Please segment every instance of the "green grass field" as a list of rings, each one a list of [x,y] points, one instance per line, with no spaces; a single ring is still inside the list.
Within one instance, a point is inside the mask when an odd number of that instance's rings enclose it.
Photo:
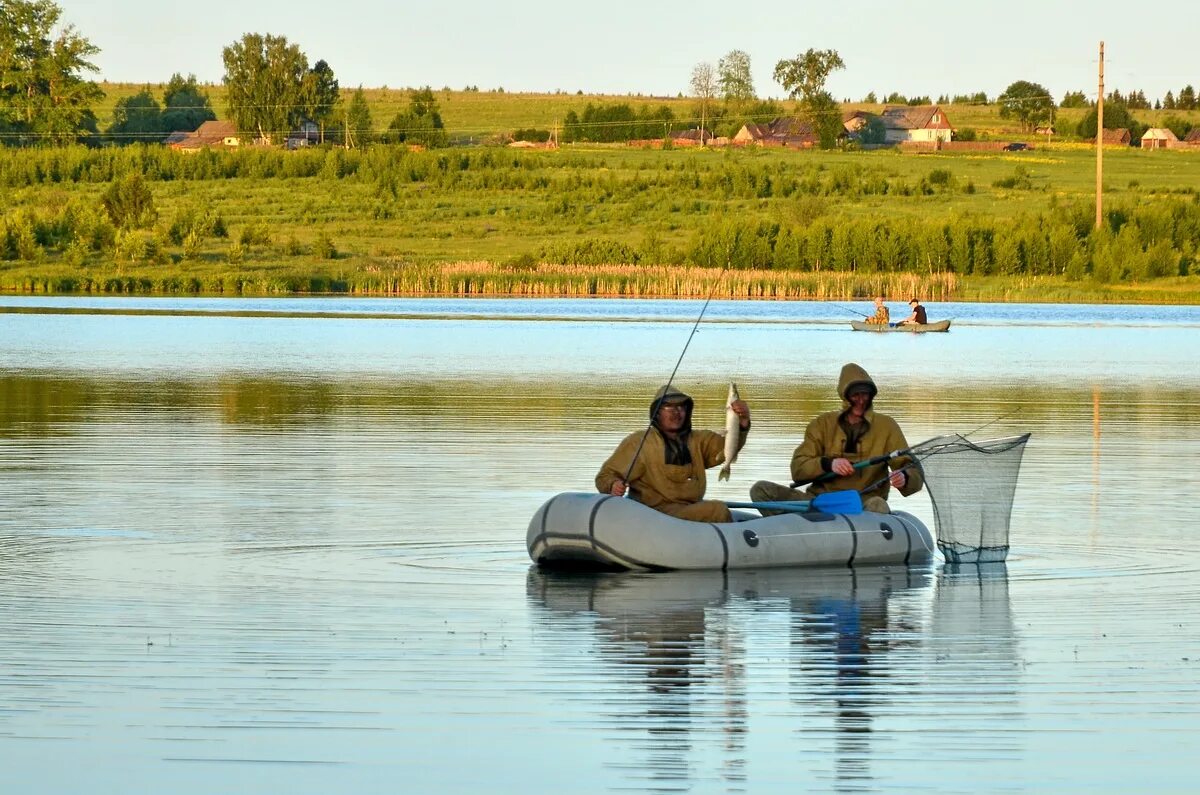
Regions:
[[[496,147],[459,148],[414,154],[381,146],[364,154],[322,150],[296,153],[249,151],[211,155],[237,177],[186,177],[162,172],[201,156],[132,148],[116,154],[73,152],[63,160],[101,161],[107,156],[144,173],[159,218],[133,247],[70,249],[61,236],[65,216],[96,215],[110,178],[41,175],[36,152],[0,151],[0,219],[8,228],[7,254],[0,225],[0,289],[213,290],[361,289],[386,293],[402,282],[379,275],[461,263],[569,263],[572,247],[614,246],[611,263],[633,262],[619,253],[634,250],[644,265],[696,263],[696,247],[722,225],[769,224],[780,230],[809,229],[815,224],[978,225],[1012,231],[1037,227],[1067,206],[1087,218],[1095,195],[1094,149],[1080,144],[1038,145],[1032,151],[929,153],[776,150],[772,149],[652,150],[619,145],[570,145],[558,150],[518,151]],[[1172,243],[1189,276],[1147,283],[1126,277],[1117,285],[1054,283],[1051,274],[961,275],[952,288],[957,296],[1097,300],[1200,301],[1200,240]],[[1142,209],[1171,202],[1196,204],[1200,175],[1200,151],[1149,151],[1117,147],[1104,153],[1106,206]],[[487,136],[500,129],[547,126],[570,110],[598,100],[673,105],[678,115],[689,112],[692,100],[439,91],[448,127]],[[204,235],[186,250],[167,230],[200,208],[219,216],[228,236]],[[369,91],[377,121],[407,104],[407,91],[374,88]],[[962,108],[967,124],[1001,134],[1005,124],[991,106]],[[142,86],[107,84],[109,102]],[[830,296],[860,287],[830,280]],[[218,86],[210,89],[219,113],[223,99]],[[429,282],[437,292],[455,280]]]

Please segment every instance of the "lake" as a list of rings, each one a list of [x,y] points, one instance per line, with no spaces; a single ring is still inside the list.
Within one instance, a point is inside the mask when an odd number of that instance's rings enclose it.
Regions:
[[[1200,723],[1200,503],[1200,307],[931,304],[929,319],[954,318],[949,334],[855,334],[847,322],[869,304],[714,301],[692,333],[703,301],[594,300],[97,298],[0,296],[0,763],[7,792],[72,793],[589,792],[1192,791]],[[526,525],[539,504],[560,491],[591,491],[595,470],[625,434],[645,427],[652,391],[665,381],[688,343],[675,383],[696,397],[695,425],[720,428],[728,381],[736,381],[754,416],[750,439],[727,484],[710,477],[709,497],[741,500],[756,479],[786,480],[789,456],[814,414],[837,406],[836,379],[843,362],[859,362],[880,385],[876,408],[897,417],[911,442],[950,432],[985,438],[1031,432],[1016,494],[1006,565],[562,576],[534,570],[524,547]],[[925,493],[892,504],[933,523]]]

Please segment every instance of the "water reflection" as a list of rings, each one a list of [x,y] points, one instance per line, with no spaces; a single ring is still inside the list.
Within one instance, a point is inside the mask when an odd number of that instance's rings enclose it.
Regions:
[[[526,589],[548,649],[575,648],[582,630],[593,654],[564,656],[551,662],[562,673],[595,680],[605,718],[618,732],[611,740],[614,752],[628,741],[639,747],[639,758],[618,763],[625,774],[655,788],[682,788],[708,771],[730,785],[744,780],[750,760],[760,753],[782,754],[800,767],[822,764],[811,753],[825,747],[832,754],[831,786],[839,790],[871,786],[873,761],[898,751],[874,736],[881,718],[892,732],[897,716],[925,715],[924,693],[928,685],[919,674],[930,661],[953,660],[964,691],[972,689],[985,671],[995,675],[998,661],[1015,664],[1015,640],[1007,594],[1006,571],[1001,567],[946,570],[936,577],[932,571],[889,568],[808,571],[678,572],[663,574],[563,574],[530,569]],[[793,706],[782,715],[768,706],[782,696]],[[1000,697],[994,689],[989,696],[994,706]],[[755,737],[754,725],[764,726],[763,734]],[[704,735],[719,731],[719,743]],[[1004,688],[1010,704],[1015,689]],[[775,717],[762,723],[763,710]]]
[[[590,488],[595,469],[626,431],[644,425],[646,404],[689,330],[677,322],[480,322],[0,315],[0,615],[0,659],[0,766],[18,791],[119,791],[131,779],[148,791],[253,791],[245,758],[297,761],[271,767],[272,790],[386,792],[400,779],[425,792],[604,790],[790,791],[1038,789],[1183,791],[1199,711],[1191,604],[1200,603],[1194,451],[1200,446],[1193,328],[1173,324],[1089,328],[972,326],[948,335],[864,335],[812,324],[705,323],[679,374],[705,427],[721,425],[727,380],[737,380],[754,407],[755,430],[730,482],[710,482],[713,497],[738,500],[756,478],[780,479],[808,420],[832,402],[832,380],[845,359],[860,361],[886,387],[880,407],[901,420],[911,441],[973,428],[1021,409],[987,435],[1033,431],[1017,491],[1009,569],[752,572],[565,578],[530,572],[521,537],[532,510],[557,491]],[[900,503],[930,523],[927,496]],[[264,715],[286,716],[289,726],[252,726]],[[326,780],[309,763],[338,761]],[[210,760],[179,773],[179,758]],[[1118,735],[1128,754],[1107,753]]]

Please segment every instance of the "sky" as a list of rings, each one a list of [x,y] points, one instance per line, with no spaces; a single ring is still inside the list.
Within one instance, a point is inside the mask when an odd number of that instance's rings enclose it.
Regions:
[[[326,59],[342,87],[475,86],[508,91],[671,96],[686,92],[693,67],[737,49],[748,52],[759,97],[783,97],[784,91],[771,77],[775,63],[813,49],[836,49],[847,66],[830,77],[827,87],[837,99],[861,100],[867,93],[939,96],[985,92],[992,98],[1018,79],[1042,84],[1059,100],[1066,91],[1096,92],[1099,41],[1106,41],[1105,90],[1143,90],[1151,101],[1188,84],[1200,87],[1200,61],[1195,56],[1200,15],[1194,0],[1164,0],[1145,6],[1101,0],[1085,3],[1015,0],[992,3],[926,1],[768,2],[693,0],[598,0],[589,4],[541,0],[457,0],[417,3],[392,0],[252,0],[203,4],[137,0],[58,0],[64,20],[99,48],[97,80],[160,84],[176,72],[216,84],[223,78],[222,49],[250,32],[285,36],[313,62]]]

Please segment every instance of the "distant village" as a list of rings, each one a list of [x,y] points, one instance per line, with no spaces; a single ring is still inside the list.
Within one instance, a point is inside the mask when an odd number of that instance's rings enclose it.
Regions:
[[[855,143],[862,149],[893,147],[906,151],[1015,151],[1033,149],[1035,144],[1025,141],[987,140],[955,140],[953,124],[939,105],[886,107],[878,115],[861,110],[844,111],[838,140]],[[819,146],[819,138],[811,123],[795,116],[780,116],[768,122],[744,124],[734,136],[719,136],[698,127],[668,133],[662,138],[628,140],[630,146],[658,148],[668,145],[679,147],[770,147],[786,149],[809,149]],[[241,133],[230,120],[205,121],[196,131],[171,133],[163,142],[171,148],[183,151],[273,144]],[[1139,146],[1144,149],[1163,149],[1200,148],[1200,127],[1193,128],[1182,141],[1170,129],[1151,127],[1141,137],[1140,142],[1133,142],[1129,129],[1104,129],[1103,144],[1107,146]],[[295,150],[323,143],[323,133],[316,123],[305,120],[282,140],[285,149]],[[873,119],[878,119],[884,129],[881,143],[862,143],[862,133]],[[510,140],[507,145],[516,148],[554,148],[558,146],[557,136],[552,135],[547,141]],[[1049,138],[1055,134],[1054,128],[1040,127],[1034,130],[1035,135]],[[414,144],[411,149],[424,148]]]

